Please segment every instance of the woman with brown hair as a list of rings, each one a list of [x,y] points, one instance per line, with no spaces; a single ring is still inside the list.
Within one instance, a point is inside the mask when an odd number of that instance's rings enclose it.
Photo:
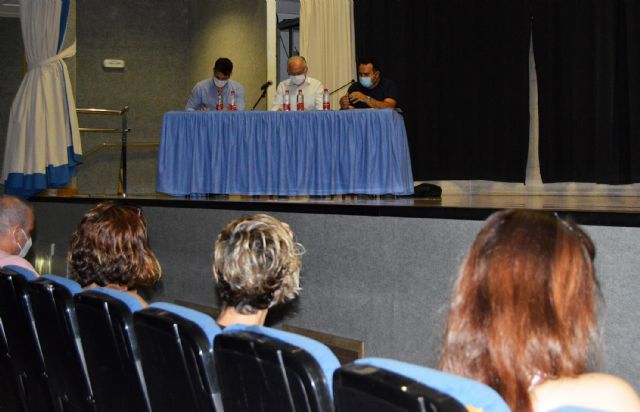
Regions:
[[[71,269],[71,277],[84,287],[105,287],[128,292],[142,302],[145,307],[147,303],[137,293],[138,288],[152,285],[161,277],[161,271],[159,263],[148,245],[146,221],[140,209],[134,206],[114,204],[110,201],[99,204],[85,214],[73,234],[67,258]]]
[[[595,249],[590,237],[577,226],[550,213],[524,210],[511,210],[494,213],[480,231],[465,260],[454,288],[440,364],[442,370],[472,378],[493,387],[516,412],[545,411],[568,405],[611,411],[640,411],[640,399],[626,382],[614,376],[587,372],[588,359],[598,348],[599,341],[596,310],[601,296],[593,265]]]

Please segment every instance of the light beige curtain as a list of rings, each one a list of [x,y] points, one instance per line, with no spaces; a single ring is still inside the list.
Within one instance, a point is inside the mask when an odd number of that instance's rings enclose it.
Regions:
[[[331,91],[356,78],[355,59],[355,41],[353,19],[353,0],[300,0],[300,52],[307,60],[310,76],[319,80]],[[332,95],[331,109],[339,109],[339,98],[346,93],[347,87]]]

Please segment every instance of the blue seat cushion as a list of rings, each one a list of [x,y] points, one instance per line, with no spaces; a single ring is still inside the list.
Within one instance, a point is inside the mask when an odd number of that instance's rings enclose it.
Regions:
[[[379,358],[366,358],[356,360],[355,363],[361,365],[367,365],[387,370],[406,377],[449,395],[457,400],[467,408],[471,407],[484,412],[509,412],[510,408],[497,392],[490,387],[478,381],[429,368],[404,362],[389,359]]]
[[[76,282],[70,279],[63,277],[51,274],[47,274],[40,277],[50,281],[58,285],[66,288],[73,295],[79,294],[83,290],[81,286]]]
[[[152,304],[148,307],[164,310],[177,315],[198,325],[205,334],[210,344],[213,345],[213,338],[222,330],[210,316],[198,311],[175,304],[164,302],[157,302]]]
[[[39,276],[37,274],[23,267],[15,265],[6,265],[8,266],[4,266],[4,268],[11,270],[21,275],[28,281],[30,281],[35,279]]]
[[[323,344],[310,338],[301,335],[263,326],[251,326],[236,324],[226,328],[221,332],[224,334],[246,331],[269,337],[282,342],[301,348],[314,357],[325,375],[329,388],[331,396],[333,396],[333,373],[340,365],[338,360],[331,350]]]
[[[110,288],[102,287],[87,289],[89,291],[101,293],[112,297],[117,299],[121,301],[130,309],[131,313],[135,312],[139,310],[143,309],[143,305],[140,301],[130,294],[126,292],[115,290]]]

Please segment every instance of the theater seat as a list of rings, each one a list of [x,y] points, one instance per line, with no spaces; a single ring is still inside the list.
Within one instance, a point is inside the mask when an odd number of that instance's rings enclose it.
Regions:
[[[88,376],[81,344],[73,297],[82,291],[81,286],[73,280],[53,275],[44,275],[30,282],[30,294],[35,322],[49,379],[49,388],[57,411],[95,411],[96,407]]]
[[[460,411],[507,412],[511,410],[501,397],[491,388],[479,382],[421,366],[389,359],[375,358],[364,358],[338,369],[334,375],[334,392],[336,412],[388,411],[395,412]]]
[[[127,411],[145,412],[150,410],[137,342],[133,328],[133,313],[142,309],[142,304],[130,294],[106,288],[95,288],[79,293],[74,297],[82,344],[98,411],[118,412]]]
[[[6,266],[0,270],[0,345],[1,354],[0,373],[4,390],[0,397],[0,409],[9,411],[22,410],[44,411],[51,410],[53,406],[48,387],[47,375],[40,345],[33,321],[33,316],[30,299],[28,293],[29,281],[35,279],[37,275],[21,267],[13,266]]]
[[[215,337],[214,346],[216,365],[225,412],[244,411],[333,411],[332,392],[332,374],[339,365],[337,358],[326,346],[309,338],[271,328],[256,326],[233,325]]]
[[[213,338],[220,332],[220,328],[210,316],[194,310],[169,303],[158,303],[151,304],[148,308],[134,313],[134,326],[139,345],[143,368],[150,401],[154,412],[162,411],[171,412],[181,410],[199,412],[222,410],[220,394],[216,378],[213,355]]]

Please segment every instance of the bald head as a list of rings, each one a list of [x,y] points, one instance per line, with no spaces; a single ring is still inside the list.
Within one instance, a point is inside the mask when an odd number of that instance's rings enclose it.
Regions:
[[[5,235],[14,227],[18,226],[28,232],[32,229],[34,217],[33,216],[33,212],[30,206],[26,204],[18,198],[13,196],[0,196],[0,235]]]
[[[301,56],[291,56],[288,60],[287,70],[289,75],[295,75],[306,74],[307,68],[307,64],[305,58]]]

